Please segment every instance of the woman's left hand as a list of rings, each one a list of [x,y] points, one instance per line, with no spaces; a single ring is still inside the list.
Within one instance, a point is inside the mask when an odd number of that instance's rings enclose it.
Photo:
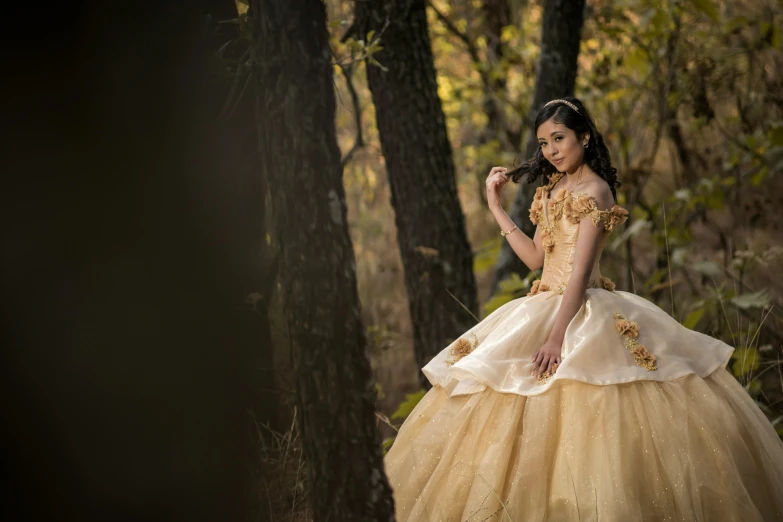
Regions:
[[[534,367],[531,374],[537,377],[546,372],[554,372],[561,362],[561,350],[562,342],[559,343],[549,340],[537,350],[533,356]]]

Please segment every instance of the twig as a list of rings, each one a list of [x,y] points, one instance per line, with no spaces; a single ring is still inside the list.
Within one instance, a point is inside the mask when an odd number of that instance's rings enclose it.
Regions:
[[[485,478],[473,468],[474,467],[461,460],[453,464],[449,469],[449,471],[460,465],[465,466],[473,471],[474,476],[480,478],[484,483],[490,490],[490,491],[495,497],[497,501],[500,505],[502,510],[509,520],[513,520],[508,512],[506,507],[506,503],[502,500],[497,492]]]
[[[399,427],[395,426],[386,415],[385,415],[380,412],[376,411],[375,414],[376,418],[388,426],[392,428],[395,432],[399,432]]]
[[[505,104],[511,104],[506,100],[497,96],[496,91],[497,85],[493,85],[489,72],[488,60],[482,60],[479,54],[479,49],[467,33],[459,30],[449,18],[434,6],[432,2],[428,0],[427,4],[446,28],[450,32],[463,42],[472,61],[481,79],[484,95],[487,102],[491,105],[491,108],[484,111],[490,113],[490,110],[502,117],[502,111],[498,105],[498,100]],[[501,140],[503,134],[511,145],[516,144],[521,140],[521,131],[514,131],[501,123],[500,133],[496,133]],[[520,129],[524,128],[529,125],[527,115],[522,115]]]
[[[351,54],[351,59],[347,62],[342,62],[336,55],[332,48],[331,52],[333,59],[333,65],[351,65],[357,62],[363,61],[367,58],[368,54],[364,51],[357,57]],[[387,18],[383,26],[373,37],[371,41],[365,42],[364,47],[368,47],[380,41],[381,37],[390,24],[390,20]],[[343,37],[346,40],[355,34],[355,30],[346,33]]]
[[[439,20],[445,25],[447,29],[461,40],[466,46],[471,59],[477,64],[482,64],[481,60],[479,56],[477,48],[469,36],[461,31],[440,11],[434,6],[432,2],[427,2],[428,6],[433,10]]]
[[[234,79],[231,88],[222,108],[221,109],[219,119],[223,120],[227,119],[232,114],[243,94],[249,82],[250,74],[245,79],[245,83],[239,96],[237,98],[236,94],[241,78],[245,77],[245,68],[246,60],[250,52],[249,48],[243,54],[238,61],[237,69],[234,74]],[[229,111],[229,106],[232,109]]]
[[[665,82],[661,87],[659,98],[658,124],[656,130],[652,150],[645,164],[653,164],[659,148],[664,128],[668,126],[670,116],[673,112],[673,108],[669,107],[669,97],[674,79],[676,61],[678,56],[680,34],[681,32],[681,20],[679,15],[674,16],[675,28],[667,44],[668,70]],[[649,169],[647,178],[640,178],[638,181],[638,191],[641,193],[653,170]]]
[[[664,229],[664,236],[666,248],[667,260],[667,265],[669,277],[669,281],[672,282],[671,268],[668,239],[667,224],[666,220],[665,205],[665,201],[662,206],[663,211]],[[672,310],[672,316],[674,319],[674,308],[673,289],[673,285],[670,284],[670,295]]]
[[[241,91],[237,97],[235,102],[228,113],[222,119],[228,120],[233,115],[240,103],[243,98],[253,76],[252,70],[247,76],[243,87]]]
[[[474,512],[470,514],[466,520],[466,522],[468,522],[483,509],[484,505],[491,494],[491,491],[487,493],[487,494],[484,498],[481,503],[478,507]],[[489,519],[484,519],[487,520]]]
[[[477,323],[479,322],[479,319],[455,296],[446,288],[444,288],[447,293],[464,309],[470,314]]]

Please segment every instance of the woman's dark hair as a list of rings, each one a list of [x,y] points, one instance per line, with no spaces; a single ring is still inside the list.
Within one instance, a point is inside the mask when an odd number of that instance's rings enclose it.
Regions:
[[[616,176],[617,171],[611,164],[610,154],[602,136],[598,131],[592,117],[581,101],[574,97],[567,97],[562,99],[576,106],[579,112],[574,110],[566,104],[557,102],[543,106],[537,114],[533,128],[535,134],[539,126],[550,119],[573,130],[578,137],[589,135],[588,146],[585,150],[585,163],[609,184],[613,196],[616,202],[616,188],[621,185]],[[539,145],[533,157],[515,169],[511,170],[508,174],[515,183],[519,183],[520,177],[527,176],[528,183],[533,183],[540,176],[547,178],[558,171],[556,167],[546,160]]]

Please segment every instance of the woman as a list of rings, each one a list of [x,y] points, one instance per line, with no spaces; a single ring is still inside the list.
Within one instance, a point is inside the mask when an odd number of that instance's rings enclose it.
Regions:
[[[437,355],[423,370],[433,386],[404,423],[384,462],[395,492],[397,521],[723,521],[783,521],[783,444],[759,408],[725,368],[734,349],[717,339],[685,328],[652,303],[633,294],[616,290],[613,282],[601,274],[598,261],[611,231],[627,219],[627,211],[615,204],[616,170],[611,165],[609,152],[584,105],[576,97],[550,101],[539,112],[534,127],[540,146],[533,159],[512,173],[501,167],[492,168],[486,182],[489,206],[510,246],[531,270],[543,267],[541,279],[534,282],[529,295],[502,306]],[[533,239],[523,234],[500,207],[500,192],[509,179],[517,182],[523,174],[532,180],[544,175],[548,182],[537,190],[529,215],[537,228]]]

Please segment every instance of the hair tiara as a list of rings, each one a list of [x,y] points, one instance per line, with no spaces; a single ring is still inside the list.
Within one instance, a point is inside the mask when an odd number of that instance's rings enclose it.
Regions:
[[[564,104],[568,106],[572,109],[579,114],[581,114],[576,105],[566,100],[560,99],[555,99],[548,102],[544,105],[545,107],[551,104],[556,103],[560,103]]]

